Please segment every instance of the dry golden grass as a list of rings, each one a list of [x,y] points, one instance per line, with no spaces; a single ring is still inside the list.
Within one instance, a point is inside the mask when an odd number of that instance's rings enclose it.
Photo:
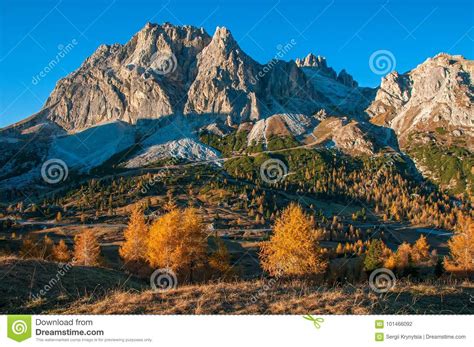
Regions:
[[[346,284],[342,286],[321,286],[310,282],[298,280],[261,279],[255,280],[188,285],[180,286],[176,289],[161,293],[150,291],[147,281],[130,278],[118,271],[97,267],[72,266],[44,296],[39,299],[32,298],[58,273],[58,264],[42,260],[22,259],[15,257],[0,257],[0,313],[86,314],[305,314],[310,313],[321,314],[474,314],[474,282],[466,281],[423,283],[414,283],[398,281],[393,289],[385,294],[376,294],[368,287],[367,282],[356,285]]]
[[[73,302],[86,296],[101,297],[108,294],[112,290],[118,288],[143,288],[144,284],[138,282],[121,272],[99,267],[74,266],[37,259],[23,259],[13,256],[0,257],[0,313],[36,313],[45,312],[56,307],[64,307]]]
[[[184,286],[164,293],[157,293],[152,291],[136,292],[114,291],[101,300],[85,298],[74,303],[67,308],[55,310],[51,313],[72,314],[305,314],[309,313],[322,314],[463,314],[474,313],[474,304],[469,301],[474,295],[474,283],[468,282],[453,284],[422,284],[398,283],[389,293],[377,294],[364,285],[354,286],[332,287],[318,286],[302,281],[269,282],[268,280],[255,280],[253,281]]]

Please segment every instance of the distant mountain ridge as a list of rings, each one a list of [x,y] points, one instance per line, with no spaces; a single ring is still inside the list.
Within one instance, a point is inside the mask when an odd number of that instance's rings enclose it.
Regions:
[[[87,171],[102,164],[119,153],[137,145],[141,148],[122,164],[126,167],[139,167],[167,156],[174,156],[188,160],[214,160],[222,154],[200,142],[200,133],[204,130],[222,138],[231,133],[245,132],[248,147],[260,143],[265,150],[272,137],[289,137],[302,144],[335,148],[349,155],[373,155],[381,151],[397,152],[415,143],[452,143],[448,135],[456,137],[456,144],[473,152],[473,61],[442,53],[404,74],[393,72],[384,77],[379,88],[363,88],[344,69],[338,73],[328,65],[325,58],[311,53],[294,61],[272,61],[263,66],[243,52],[227,27],[218,27],[212,37],[203,28],[148,23],[125,44],[101,45],[78,69],[59,81],[41,110],[36,114],[0,131],[0,141],[3,145],[0,175],[0,182],[8,186],[25,184],[38,176],[38,164],[50,157],[63,158],[74,170]],[[25,156],[15,156],[18,146],[22,146]]]
[[[69,132],[79,131],[106,121],[120,120],[134,124],[140,119],[154,119],[173,114],[209,114],[226,116],[232,122],[259,120],[277,113],[302,113],[310,115],[322,108],[334,109],[338,107],[316,86],[310,81],[311,77],[300,66],[308,71],[318,66],[310,65],[312,54],[302,61],[279,61],[269,67],[263,78],[256,79],[257,74],[263,71],[265,66],[258,63],[242,51],[228,29],[219,27],[211,38],[203,29],[190,26],[176,26],[166,23],[162,25],[149,23],[125,44],[102,45],[74,72],[59,81],[39,114],[41,119],[51,121]],[[357,88],[358,84],[343,70],[337,75],[324,61],[319,71],[332,71],[334,75],[329,82],[349,88]],[[162,74],[154,72],[153,65],[160,54],[173,56],[172,71]]]

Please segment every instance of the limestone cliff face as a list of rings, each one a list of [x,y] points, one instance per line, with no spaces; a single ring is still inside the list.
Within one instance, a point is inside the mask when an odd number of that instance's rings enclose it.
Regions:
[[[197,57],[197,75],[190,87],[187,96],[187,101],[184,112],[194,114],[224,114],[235,120],[241,120],[258,119],[262,111],[257,98],[259,91],[259,84],[252,83],[260,68],[259,64],[241,50],[228,29],[218,27],[211,41]]]
[[[42,114],[67,131],[76,132],[105,122],[119,120],[133,124],[142,119],[154,119],[173,114],[197,115],[206,114],[227,117],[230,123],[261,119],[275,113],[289,111],[310,113],[319,109],[325,98],[316,92],[306,76],[294,62],[273,61],[269,66],[259,64],[242,51],[228,29],[218,27],[212,38],[203,29],[190,26],[157,25],[149,23],[126,44],[102,45],[74,72],[59,82],[47,101]]]
[[[441,128],[455,136],[465,134],[472,140],[474,125],[474,109],[473,105],[474,97],[474,62],[459,56],[453,56],[446,54],[440,54],[427,60],[416,68],[404,74],[393,72],[382,79],[381,85],[372,104],[368,107],[367,112],[372,118],[372,122],[381,125],[388,126],[394,129],[399,138],[402,145],[407,141],[408,135],[415,133],[426,133]]]
[[[326,59],[320,56],[316,56],[311,53],[304,58],[300,59],[296,59],[295,63],[308,77],[316,93],[324,97],[317,100],[323,100],[319,105],[319,109],[323,109],[332,114],[344,114],[352,116],[360,120],[366,120],[367,116],[365,110],[373,100],[375,93],[375,89],[360,87],[350,74],[344,69],[337,73],[332,67],[328,66]]]
[[[79,167],[89,157],[88,168],[100,164],[97,158],[104,161],[133,143],[140,142],[142,150],[132,161],[131,167],[139,167],[174,152],[186,159],[209,159],[220,155],[199,142],[199,130],[206,129],[222,136],[237,129],[248,131],[248,144],[261,141],[265,147],[273,136],[290,136],[303,144],[335,147],[349,155],[373,155],[382,150],[399,151],[400,147],[411,156],[409,148],[418,145],[418,140],[444,142],[474,150],[474,62],[459,56],[440,54],[406,73],[393,72],[384,77],[379,88],[361,88],[351,75],[343,69],[338,74],[323,57],[312,54],[294,61],[282,61],[274,59],[263,65],[255,61],[241,49],[229,30],[221,26],[211,37],[201,28],[148,23],[125,44],[102,45],[75,71],[59,81],[42,109],[34,115],[0,131],[3,158],[9,158],[19,145],[28,144],[28,153],[34,160],[29,163],[19,158],[3,168],[0,178],[12,179],[20,167],[26,178],[34,176],[35,165],[51,155],[66,156]],[[78,137],[87,142],[88,152],[76,154]],[[141,120],[161,120],[155,122]]]
[[[203,30],[189,26],[179,27],[168,24],[160,25],[148,24],[124,45],[100,46],[93,55],[84,62],[80,68],[59,82],[44,106],[48,111],[48,118],[68,131],[77,131],[106,121],[119,120],[134,123],[139,119],[154,119],[162,116],[180,112],[184,106],[189,82],[196,74],[196,57],[212,40]]]

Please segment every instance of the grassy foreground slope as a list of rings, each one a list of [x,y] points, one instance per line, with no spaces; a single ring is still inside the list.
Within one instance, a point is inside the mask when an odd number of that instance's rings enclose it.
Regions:
[[[145,286],[118,271],[97,267],[74,266],[36,259],[22,259],[11,256],[0,257],[0,313],[39,313],[46,312],[54,308],[64,307],[81,298],[88,297],[102,297],[112,290],[120,288],[129,290],[142,288]]]
[[[63,275],[58,277],[58,263],[30,259],[25,260],[14,257],[2,257],[0,261],[0,313],[69,314],[305,314],[309,313],[320,314],[474,314],[474,282],[461,280],[453,281],[444,280],[431,283],[415,283],[399,280],[391,290],[384,294],[378,294],[371,290],[367,282],[354,285],[348,283],[342,286],[327,286],[299,280],[284,280],[276,278],[266,278],[253,280],[186,285],[161,293],[150,290],[148,281],[131,278],[118,271],[97,267],[70,266]],[[38,295],[41,289],[47,288],[48,284],[52,285],[44,295]],[[56,283],[50,282],[54,279],[59,279]]]
[[[93,301],[89,298],[78,301],[63,309],[55,310],[51,313],[70,314],[305,314],[309,313],[320,314],[474,314],[474,282],[462,282],[455,284],[425,284],[399,283],[391,290],[384,294],[376,294],[366,285],[353,286],[349,284],[341,287],[330,287],[313,285],[302,281],[289,281],[283,282],[268,280],[255,280],[238,282],[183,286],[160,294],[149,290],[142,292],[116,291],[101,300]]]

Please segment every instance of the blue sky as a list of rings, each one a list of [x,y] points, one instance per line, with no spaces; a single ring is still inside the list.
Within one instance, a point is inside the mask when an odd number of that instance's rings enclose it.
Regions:
[[[373,73],[369,67],[369,58],[374,51],[389,50],[395,58],[395,70],[402,72],[412,69],[429,57],[441,52],[461,54],[470,59],[474,58],[474,2],[470,0],[431,1],[423,0],[370,0],[360,1],[338,0],[288,0],[194,1],[182,0],[178,1],[84,0],[42,1],[0,0],[0,127],[16,122],[40,110],[58,80],[74,70],[101,44],[125,43],[149,21],[156,23],[169,22],[180,25],[185,24],[204,27],[211,36],[218,25],[228,27],[244,51],[262,64],[276,56],[278,44],[284,45],[292,40],[296,43],[283,59],[288,60],[304,56],[310,52],[327,57],[329,65],[338,71],[344,68],[363,86],[378,86],[381,76]],[[53,69],[36,78],[64,46],[72,44],[72,49],[60,59]]]

